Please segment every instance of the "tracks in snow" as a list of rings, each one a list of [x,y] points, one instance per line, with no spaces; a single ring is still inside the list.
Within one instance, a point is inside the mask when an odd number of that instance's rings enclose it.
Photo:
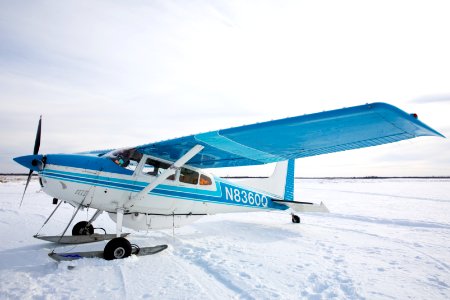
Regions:
[[[364,235],[372,237],[379,239],[405,247],[418,253],[423,256],[428,258],[436,263],[441,266],[441,270],[445,270],[445,273],[450,273],[450,266],[443,262],[439,259],[423,251],[418,249],[417,243],[411,243],[407,241],[396,238],[393,238],[381,235],[360,230],[344,228],[340,228],[332,226],[315,224],[314,227],[318,227],[330,229],[339,231],[348,232]]]
[[[198,284],[211,299],[228,299],[232,298],[247,299],[255,299],[251,295],[231,281],[232,276],[227,276],[226,271],[215,266],[207,259],[210,257],[210,251],[192,245],[184,242],[180,238],[170,236],[173,241],[173,245],[176,249],[173,253],[173,262],[178,266]]]

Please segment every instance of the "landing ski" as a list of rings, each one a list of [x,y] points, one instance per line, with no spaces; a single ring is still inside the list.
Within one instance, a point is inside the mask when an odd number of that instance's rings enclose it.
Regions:
[[[80,259],[85,258],[103,258],[103,251],[91,251],[87,252],[79,252],[57,253],[52,252],[47,255],[51,258],[59,262],[62,261],[71,261]],[[141,256],[152,255],[160,252],[164,250],[169,246],[165,245],[158,245],[156,246],[139,248],[137,249],[133,249],[132,255]]]
[[[35,238],[51,242],[62,244],[79,244],[95,242],[99,241],[110,240],[116,237],[116,234],[103,234],[93,233],[95,234],[88,235],[66,236],[40,236],[36,235],[34,236]],[[124,233],[120,235],[122,236],[120,237],[125,237],[130,233]]]

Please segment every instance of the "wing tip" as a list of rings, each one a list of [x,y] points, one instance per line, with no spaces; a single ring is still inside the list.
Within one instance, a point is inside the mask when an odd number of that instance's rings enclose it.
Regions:
[[[382,102],[376,102],[372,103],[365,104],[370,109],[376,109],[387,110],[398,114],[405,119],[406,119],[414,124],[419,128],[415,133],[415,137],[422,136],[435,136],[439,137],[446,138],[445,136],[436,130],[419,120],[417,114],[410,114],[395,106],[394,105]]]

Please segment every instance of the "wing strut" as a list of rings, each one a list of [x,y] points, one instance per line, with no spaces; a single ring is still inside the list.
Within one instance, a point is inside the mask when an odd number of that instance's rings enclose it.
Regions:
[[[165,180],[172,175],[175,174],[176,170],[180,168],[185,165],[188,161],[202,150],[203,150],[204,146],[200,145],[196,145],[179,159],[174,163],[166,170],[164,172],[157,176],[155,180],[147,185],[146,187],[127,202],[125,203],[124,207],[129,209],[134,206],[136,202],[142,199],[151,191],[155,188]]]

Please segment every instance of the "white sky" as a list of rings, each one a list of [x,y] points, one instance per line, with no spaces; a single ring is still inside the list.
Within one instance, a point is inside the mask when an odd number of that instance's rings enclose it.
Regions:
[[[450,2],[446,1],[354,1],[29,1],[0,1],[0,172],[27,172],[24,168],[14,163],[12,157],[31,154],[39,115],[44,114],[41,153],[58,153],[129,146],[239,125],[374,102],[388,102],[408,112],[416,112],[422,121],[445,135],[450,136],[450,40]],[[389,145],[297,160],[296,176],[450,175],[450,142],[446,139],[425,137]],[[213,170],[217,175],[267,175],[270,167]]]

